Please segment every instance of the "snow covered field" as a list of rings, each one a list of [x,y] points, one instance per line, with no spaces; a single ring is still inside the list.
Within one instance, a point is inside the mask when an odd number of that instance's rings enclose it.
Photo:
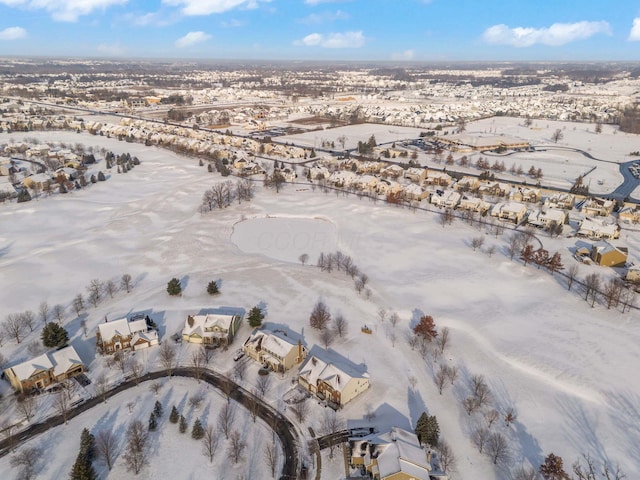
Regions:
[[[198,209],[203,191],[221,178],[190,160],[162,150],[95,137],[57,132],[54,137],[138,155],[141,166],[80,191],[22,204],[0,205],[0,319],[11,313],[37,309],[40,301],[66,306],[65,325],[78,352],[90,365],[90,377],[104,368],[103,359],[96,359],[93,333],[98,322],[145,310],[159,325],[161,338],[180,331],[187,315],[218,305],[248,308],[263,302],[270,325],[285,325],[303,334],[308,345],[320,344],[319,335],[308,326],[309,312],[320,297],[334,313],[342,312],[349,323],[349,333],[330,347],[357,364],[365,364],[373,387],[339,412],[346,419],[363,419],[368,404],[377,413],[373,423],[381,430],[396,425],[410,429],[423,411],[437,416],[442,434],[458,456],[457,479],[505,480],[510,466],[539,465],[550,451],[563,457],[567,466],[584,454],[622,466],[628,478],[640,478],[640,384],[636,383],[640,329],[637,312],[622,314],[599,305],[592,309],[576,292],[568,293],[563,280],[510,259],[504,254],[507,234],[497,239],[459,221],[443,229],[436,215],[348,197],[286,187],[278,194],[258,186],[255,200],[201,216]],[[492,392],[492,405],[500,411],[514,406],[518,420],[508,428],[501,421],[492,427],[509,438],[510,459],[506,467],[494,467],[487,456],[479,453],[469,438],[474,426],[484,421],[481,414],[467,415],[460,403],[469,393],[469,376],[483,374]],[[288,247],[275,241],[260,243],[261,251],[248,250],[257,238],[307,234],[325,223],[319,232],[331,236],[330,248],[343,250],[369,277],[370,298],[355,293],[352,280],[341,272],[325,273],[315,268],[316,252],[309,248],[310,262],[305,267],[297,261],[300,250],[288,255]],[[67,474],[76,455],[81,426],[94,427],[106,416],[118,426],[129,417],[121,405],[131,400],[124,398],[118,406],[113,398],[103,410],[91,412],[32,441],[46,447],[48,464],[41,478],[57,479]],[[168,425],[140,478],[196,479],[211,471],[200,451],[184,452],[192,440],[170,435]],[[69,304],[95,278],[118,281],[124,272],[132,275],[135,287],[129,295],[121,291],[86,311],[90,337],[85,339]],[[406,344],[410,328],[422,313],[433,315],[437,326],[451,328],[451,346],[439,360],[424,360]],[[216,478],[269,478],[254,468],[260,457],[247,457],[233,470],[220,460]],[[439,396],[432,376],[440,363],[458,366],[461,376]],[[2,354],[14,363],[28,358],[27,345],[39,336],[36,330],[19,347],[9,340],[2,347]],[[197,388],[195,382],[173,380],[159,395],[172,395],[165,407]],[[566,266],[573,261],[567,248],[575,245],[575,239],[542,238],[547,250],[561,252]],[[274,376],[270,402],[278,407],[294,376],[291,372],[283,377]],[[323,456],[322,479],[342,478],[343,464]],[[138,414],[147,419],[154,400],[147,388],[141,386]],[[497,246],[494,256],[471,250],[471,237],[484,235],[486,246]],[[232,350],[214,356],[214,369],[232,372]],[[183,295],[177,299],[166,294],[166,283],[173,276],[182,280]],[[401,320],[395,328],[377,316],[380,308],[399,313]],[[308,423],[319,431],[323,408],[314,403]],[[205,292],[208,281],[220,279],[221,295],[212,298]],[[121,461],[108,479],[130,478]],[[148,369],[159,368],[153,352],[143,358]],[[6,456],[0,460],[0,471],[15,475]],[[213,392],[206,397],[214,410],[221,396]],[[188,345],[181,345],[180,359],[188,363]],[[582,265],[579,277],[601,269]],[[637,234],[628,232],[628,245],[638,246]],[[256,442],[269,433],[260,425],[256,430]],[[8,385],[3,381],[3,405],[8,404]],[[373,328],[372,336],[359,332],[364,323]],[[247,384],[255,380],[256,367],[247,374]],[[245,324],[238,335],[244,339],[251,329]],[[293,218],[297,221],[278,225],[276,220]],[[415,389],[411,387],[411,376],[418,379]],[[15,415],[3,406],[3,415]]]

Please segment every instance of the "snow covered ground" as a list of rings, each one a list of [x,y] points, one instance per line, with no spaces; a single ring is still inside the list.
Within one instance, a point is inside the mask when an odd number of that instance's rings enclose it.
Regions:
[[[319,335],[308,326],[309,313],[317,300],[323,298],[333,314],[342,312],[349,323],[349,333],[330,346],[354,363],[365,365],[373,387],[339,412],[346,419],[363,419],[368,405],[377,414],[373,421],[381,431],[393,424],[410,429],[424,410],[438,418],[442,437],[451,445],[458,459],[456,478],[505,479],[510,466],[539,465],[550,451],[563,457],[567,466],[586,453],[600,461],[620,463],[628,478],[640,477],[640,428],[640,385],[635,381],[640,327],[637,312],[623,314],[600,305],[592,308],[575,292],[568,293],[564,281],[506,257],[506,235],[496,238],[459,221],[443,229],[435,214],[403,209],[352,197],[286,187],[278,194],[258,186],[255,200],[203,215],[198,212],[203,191],[222,177],[208,173],[194,161],[163,150],[96,137],[56,132],[54,137],[138,155],[142,163],[127,174],[118,174],[87,189],[27,203],[0,205],[0,319],[13,312],[36,310],[42,300],[67,307],[64,323],[78,352],[90,365],[90,377],[105,369],[104,360],[95,356],[94,330],[99,322],[139,311],[150,313],[164,339],[181,329],[187,315],[216,306],[237,306],[247,309],[263,303],[270,326],[285,325],[303,334],[308,345],[320,344]],[[370,296],[356,294],[351,279],[341,272],[319,272],[309,247],[310,262],[304,266],[278,242],[262,242],[260,253],[249,250],[250,240],[285,232],[295,237],[327,224],[332,247],[352,256],[359,268],[369,276]],[[514,406],[518,420],[508,428],[501,422],[493,428],[509,437],[510,459],[506,467],[496,467],[469,441],[471,431],[483,420],[481,414],[466,415],[460,403],[469,393],[469,376],[483,374],[492,392],[492,405],[500,411]],[[130,398],[105,405],[32,441],[47,448],[47,468],[42,478],[56,479],[67,474],[75,458],[81,426],[95,429],[105,417],[118,426],[130,417],[123,407]],[[172,425],[166,425],[140,478],[198,478],[211,471],[200,451],[186,451],[192,440],[168,434]],[[433,315],[438,327],[450,327],[452,342],[442,358],[424,360],[406,344],[410,328],[422,313]],[[124,272],[132,275],[135,287],[130,294],[120,291],[85,312],[90,334],[85,338],[69,303],[95,278],[118,281]],[[219,449],[217,478],[269,478],[255,468],[261,456],[247,457],[234,469],[221,461],[226,445]],[[457,365],[462,375],[439,396],[432,377],[439,364]],[[159,394],[168,404],[189,395],[198,384],[174,379]],[[28,358],[27,345],[39,336],[36,330],[18,346],[8,340],[2,347],[2,354],[14,363]],[[269,401],[282,409],[282,395],[291,388],[292,372],[282,377],[274,376]],[[155,399],[145,386],[126,394],[139,397],[134,414],[146,419]],[[573,262],[569,249],[576,240],[542,238],[546,249],[562,253],[565,266]],[[342,478],[343,463],[324,456],[322,466],[322,479]],[[233,373],[232,350],[217,353],[212,363],[217,370]],[[323,407],[314,402],[308,422],[299,430],[306,435],[308,424],[320,433]],[[496,245],[495,255],[472,251],[471,237],[485,236],[485,247]],[[184,294],[177,298],[166,295],[167,280],[180,277]],[[379,308],[400,313],[401,320],[396,327],[378,317]],[[3,416],[16,417],[9,405],[8,385],[3,382]],[[205,287],[210,280],[220,280],[221,294],[210,298]],[[121,461],[106,478],[117,479],[129,477]],[[147,369],[159,368],[154,351],[143,355]],[[635,232],[625,232],[625,241],[633,249],[639,245]],[[612,273],[594,266],[581,266],[580,277],[592,272]],[[0,460],[0,471],[15,475],[6,456]],[[206,398],[214,411],[221,397],[213,391]],[[257,366],[251,366],[244,383],[255,382]],[[254,438],[260,443],[269,432],[259,425]],[[189,345],[180,346],[180,359],[188,364]],[[364,323],[373,328],[372,336],[359,332]],[[253,434],[245,417],[238,417],[241,426]],[[243,340],[251,330],[245,324],[238,335]],[[298,219],[278,226],[276,219]]]

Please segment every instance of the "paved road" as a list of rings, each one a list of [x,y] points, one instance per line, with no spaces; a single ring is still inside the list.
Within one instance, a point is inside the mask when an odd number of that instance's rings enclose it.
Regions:
[[[248,408],[258,403],[257,415],[271,427],[278,436],[282,445],[284,456],[284,463],[280,480],[292,480],[298,478],[298,439],[295,427],[286,417],[225,376],[210,370],[201,371],[200,379],[215,387],[229,393],[229,397]],[[9,454],[14,447],[54,427],[62,425],[65,421],[61,414],[36,424],[31,425],[26,429],[0,441],[0,457]],[[121,383],[106,394],[107,399],[137,385],[141,382],[166,377],[169,373],[164,370],[146,374],[137,381],[131,380]],[[90,399],[69,411],[67,415],[67,421],[104,402],[101,396]],[[173,370],[171,375],[192,378],[197,377],[193,368],[180,367]]]

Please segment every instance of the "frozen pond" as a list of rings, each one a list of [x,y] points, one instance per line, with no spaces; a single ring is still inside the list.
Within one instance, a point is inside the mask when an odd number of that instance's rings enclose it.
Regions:
[[[260,254],[282,261],[293,262],[298,262],[300,255],[305,254],[309,255],[309,263],[315,263],[320,253],[335,252],[337,244],[337,230],[334,224],[327,220],[319,218],[279,217],[266,217],[245,220],[235,224],[231,238],[232,242],[241,250],[247,253]]]

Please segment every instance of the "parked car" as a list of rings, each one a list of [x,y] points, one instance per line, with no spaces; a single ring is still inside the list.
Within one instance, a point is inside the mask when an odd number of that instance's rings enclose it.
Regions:
[[[245,355],[243,351],[241,350],[237,350],[234,355],[233,358],[234,361],[237,361],[241,359]]]

